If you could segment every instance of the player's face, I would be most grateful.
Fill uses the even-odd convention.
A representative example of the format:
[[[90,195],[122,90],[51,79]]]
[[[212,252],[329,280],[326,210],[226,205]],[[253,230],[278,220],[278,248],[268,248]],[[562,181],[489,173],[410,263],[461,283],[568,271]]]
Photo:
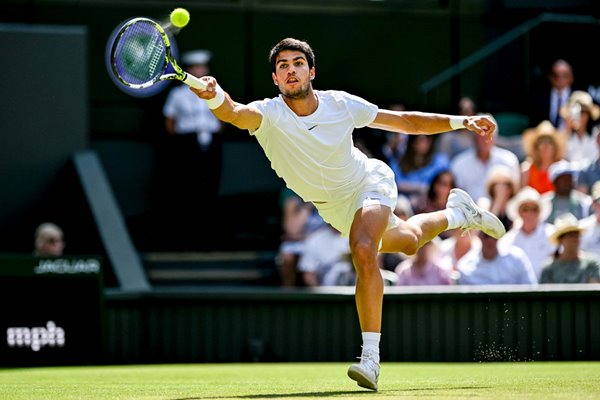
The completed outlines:
[[[273,80],[275,85],[277,85],[281,93],[285,96],[294,99],[302,99],[307,97],[311,86],[311,82],[315,75],[314,67],[310,69],[305,54],[299,51],[285,50],[278,54],[276,58],[275,71],[272,75]]]

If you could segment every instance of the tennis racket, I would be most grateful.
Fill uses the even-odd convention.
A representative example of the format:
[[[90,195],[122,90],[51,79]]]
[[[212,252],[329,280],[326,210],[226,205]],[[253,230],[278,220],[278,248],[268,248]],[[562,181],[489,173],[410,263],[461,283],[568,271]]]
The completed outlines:
[[[110,58],[111,69],[118,81],[127,86],[136,89],[145,89],[160,81],[169,80],[179,80],[194,88],[205,89],[206,85],[198,78],[182,70],[177,64],[172,55],[170,42],[168,36],[159,23],[148,18],[138,17],[125,22],[116,35],[111,49]]]

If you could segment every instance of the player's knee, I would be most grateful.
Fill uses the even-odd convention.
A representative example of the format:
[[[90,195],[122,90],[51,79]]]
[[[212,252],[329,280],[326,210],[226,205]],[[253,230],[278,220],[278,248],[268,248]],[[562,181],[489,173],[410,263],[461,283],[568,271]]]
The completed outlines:
[[[357,268],[361,266],[372,264],[372,261],[376,259],[378,250],[378,244],[373,243],[373,241],[366,239],[361,239],[363,240],[358,240],[352,243],[351,246],[352,257],[355,262],[355,265]]]

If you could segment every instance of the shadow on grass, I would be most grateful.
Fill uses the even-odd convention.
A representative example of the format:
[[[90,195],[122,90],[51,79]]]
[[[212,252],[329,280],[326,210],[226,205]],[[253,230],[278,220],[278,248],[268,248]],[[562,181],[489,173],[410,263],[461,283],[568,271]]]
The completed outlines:
[[[205,396],[191,397],[172,399],[171,400],[214,400],[227,398],[234,399],[260,399],[283,398],[323,398],[337,396],[344,396],[351,395],[355,396],[368,395],[376,395],[385,396],[420,391],[436,392],[458,390],[490,389],[492,387],[486,386],[458,386],[456,387],[417,388],[398,389],[382,390],[375,392],[367,390],[359,391],[330,391],[312,392],[265,394],[259,394],[232,396]]]

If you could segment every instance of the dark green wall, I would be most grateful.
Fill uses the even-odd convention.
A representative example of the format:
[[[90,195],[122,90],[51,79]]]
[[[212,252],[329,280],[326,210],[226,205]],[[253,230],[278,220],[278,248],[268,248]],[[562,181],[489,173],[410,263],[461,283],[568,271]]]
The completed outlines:
[[[353,1],[348,2],[314,1],[298,6],[288,1],[253,2],[249,1],[190,1],[185,4],[192,16],[190,24],[175,37],[180,51],[206,46],[214,53],[212,72],[235,98],[244,101],[273,96],[275,92],[266,55],[270,47],[283,37],[294,36],[309,41],[317,52],[317,88],[347,90],[365,97],[382,106],[398,100],[417,107],[423,100],[417,88],[421,83],[448,66],[465,50],[480,47],[484,38],[485,24],[480,20],[487,3],[475,2],[458,9],[459,2],[438,2],[434,1],[409,3]],[[163,133],[161,109],[166,93],[144,99],[133,98],[121,92],[108,77],[104,59],[106,43],[113,29],[125,19],[142,15],[164,20],[173,5],[171,1],[134,2],[57,1],[16,1],[0,4],[0,21],[49,24],[84,25],[88,31],[89,92],[91,101],[90,124],[92,138],[155,138]],[[451,108],[451,93],[447,87],[436,95],[434,108]],[[480,82],[480,70],[473,70],[469,82]]]
[[[258,289],[240,290],[205,288],[201,290],[156,290],[151,294],[137,296],[108,293],[106,299],[108,341],[106,345],[107,363],[127,363],[277,361],[352,361],[360,350],[360,332],[354,304],[353,288],[322,289],[317,291],[303,290]],[[403,288],[389,288],[385,297],[381,349],[382,361],[501,361],[600,360],[600,285],[547,285],[533,291],[519,287]]]

